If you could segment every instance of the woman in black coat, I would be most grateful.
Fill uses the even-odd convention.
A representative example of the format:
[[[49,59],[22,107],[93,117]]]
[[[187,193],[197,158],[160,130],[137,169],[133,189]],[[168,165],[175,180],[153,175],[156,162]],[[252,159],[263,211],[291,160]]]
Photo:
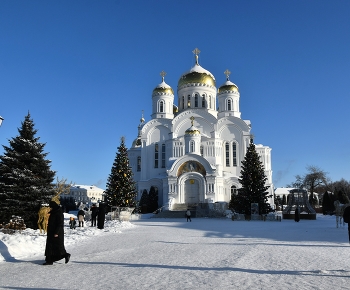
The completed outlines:
[[[45,252],[46,259],[45,260],[46,262],[42,265],[53,265],[53,262],[60,260],[65,258],[65,263],[68,263],[71,255],[66,252],[64,245],[64,218],[62,210],[60,206],[55,201],[50,201],[49,205],[51,209],[49,219],[48,218],[47,236]]]

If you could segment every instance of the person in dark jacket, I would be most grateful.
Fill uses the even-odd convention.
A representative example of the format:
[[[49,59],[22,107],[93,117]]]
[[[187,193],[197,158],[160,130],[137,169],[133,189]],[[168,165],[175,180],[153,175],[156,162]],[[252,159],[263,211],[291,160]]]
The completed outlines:
[[[42,265],[53,265],[53,262],[60,260],[64,258],[66,263],[68,263],[70,259],[71,255],[66,252],[64,244],[64,218],[62,209],[59,204],[58,196],[55,196],[51,202],[50,200],[49,207],[51,208],[50,212],[49,220],[48,218],[47,236],[45,252],[45,256],[46,256],[45,260],[46,262]]]
[[[91,226],[96,226],[96,220],[98,213],[98,206],[97,208],[96,204],[92,204],[91,209]]]
[[[98,216],[98,220],[97,225],[98,229],[102,229],[104,228],[105,216],[105,204],[106,206],[105,202],[101,202],[99,205]]]

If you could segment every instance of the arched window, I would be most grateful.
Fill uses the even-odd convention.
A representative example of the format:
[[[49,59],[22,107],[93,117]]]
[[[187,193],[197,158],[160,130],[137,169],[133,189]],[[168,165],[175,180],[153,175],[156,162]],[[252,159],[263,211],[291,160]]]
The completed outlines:
[[[162,168],[165,168],[165,144],[162,144]]]
[[[230,165],[230,161],[229,148],[229,144],[227,141],[225,144],[225,155],[226,163],[226,167],[229,167]]]
[[[233,166],[237,166],[237,146],[235,142],[232,145],[232,162]]]
[[[203,146],[200,146],[200,154],[203,158],[203,153],[204,151]]]
[[[190,108],[191,104],[191,99],[189,94],[188,96],[187,103],[187,107]]]
[[[138,156],[137,159],[137,170],[138,172],[141,171],[141,156]]]
[[[190,152],[194,152],[195,150],[195,143],[196,142],[192,141],[190,143]]]
[[[154,168],[158,168],[159,152],[159,150],[158,143],[155,143],[155,148],[154,163]]]
[[[195,107],[198,107],[198,94],[195,94]]]
[[[212,99],[210,95],[209,97],[209,109],[213,108],[212,107]]]
[[[227,104],[227,110],[230,111],[231,111],[231,99],[228,99]]]
[[[185,107],[185,98],[186,97],[182,96],[182,109],[186,108]]]
[[[231,196],[233,194],[237,194],[237,187],[233,185],[232,187],[231,185]]]
[[[203,93],[202,98],[202,106],[204,109],[205,105],[205,96]]]
[[[164,112],[164,102],[162,101],[160,101],[159,108],[159,112],[162,112],[160,113]]]

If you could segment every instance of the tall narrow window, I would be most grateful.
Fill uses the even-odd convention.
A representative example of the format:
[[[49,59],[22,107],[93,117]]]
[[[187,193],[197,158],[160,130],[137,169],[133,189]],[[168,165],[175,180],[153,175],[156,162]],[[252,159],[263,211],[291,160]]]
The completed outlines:
[[[141,156],[138,156],[137,159],[137,170],[138,172],[141,171]]]
[[[235,142],[232,144],[232,158],[233,166],[237,166],[237,146]]]
[[[162,144],[162,168],[165,168],[165,144]]]
[[[229,142],[225,143],[225,151],[226,163],[226,167],[229,167],[230,166],[229,153],[229,143],[227,143]]]
[[[194,152],[195,150],[195,142],[191,141],[190,144],[190,152]]]
[[[185,106],[185,98],[186,97],[182,96],[182,107],[184,110]]]
[[[202,106],[204,109],[205,105],[205,96],[203,93],[202,98]]]
[[[162,100],[160,103],[160,110],[158,111],[163,112],[164,112],[164,103]]]
[[[200,154],[203,158],[203,153],[204,151],[203,146],[200,146]]]
[[[209,109],[211,109],[212,105],[212,99],[210,95],[209,97]]]
[[[191,99],[189,94],[188,96],[187,103],[187,107],[190,108],[191,104]]]
[[[227,102],[227,110],[230,111],[231,111],[231,102],[230,98]]]
[[[154,162],[155,160],[154,167],[157,168],[158,168],[158,166],[159,152],[158,143],[155,143],[155,157]]]
[[[195,107],[198,107],[198,94],[195,94]]]

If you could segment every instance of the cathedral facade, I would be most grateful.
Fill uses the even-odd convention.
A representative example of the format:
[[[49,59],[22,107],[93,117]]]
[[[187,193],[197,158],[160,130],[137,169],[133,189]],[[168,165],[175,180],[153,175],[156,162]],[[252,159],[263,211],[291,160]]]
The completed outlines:
[[[177,106],[174,102],[175,96],[173,89],[165,81],[165,72],[161,72],[162,82],[153,89],[152,98],[152,111],[151,120],[146,123],[142,116],[138,129],[138,135],[128,152],[129,159],[137,186],[139,201],[144,190],[150,191],[151,186],[158,191],[158,205],[167,207],[171,210],[174,204],[191,204],[221,202],[230,202],[232,192],[236,193],[240,186],[239,179],[241,168],[241,162],[244,158],[251,139],[251,121],[241,119],[241,114],[239,106],[240,96],[238,86],[229,80],[230,71],[225,71],[226,79],[221,86],[217,88],[215,77],[207,70],[199,65],[199,49],[193,51],[195,58],[195,65],[179,78],[177,89]],[[266,185],[269,186],[269,195],[273,196],[272,172],[271,163],[271,147],[256,144],[256,149],[264,166],[267,179]],[[270,201],[273,204],[272,197]]]

